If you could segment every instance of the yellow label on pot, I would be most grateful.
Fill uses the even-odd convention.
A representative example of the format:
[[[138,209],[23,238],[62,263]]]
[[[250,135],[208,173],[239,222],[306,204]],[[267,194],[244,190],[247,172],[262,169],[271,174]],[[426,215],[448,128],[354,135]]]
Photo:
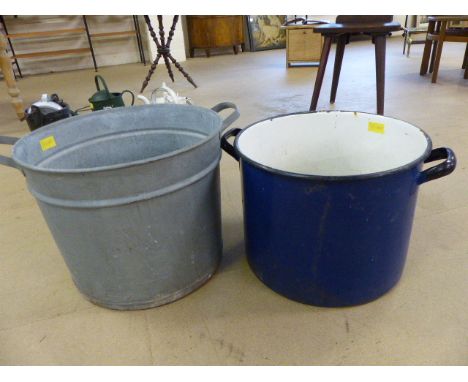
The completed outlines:
[[[385,133],[385,126],[383,123],[373,122],[368,122],[368,131],[376,133],[383,134]]]
[[[45,151],[55,147],[57,146],[54,136],[49,136],[40,140],[40,144],[42,151]]]

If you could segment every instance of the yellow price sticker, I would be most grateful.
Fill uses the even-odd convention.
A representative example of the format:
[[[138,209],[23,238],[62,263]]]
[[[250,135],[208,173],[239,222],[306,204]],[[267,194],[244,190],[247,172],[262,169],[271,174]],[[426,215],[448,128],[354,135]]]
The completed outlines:
[[[49,136],[40,140],[40,144],[42,151],[46,151],[57,146],[54,136]]]
[[[383,134],[385,133],[385,126],[383,123],[373,122],[368,122],[368,131],[376,133]]]

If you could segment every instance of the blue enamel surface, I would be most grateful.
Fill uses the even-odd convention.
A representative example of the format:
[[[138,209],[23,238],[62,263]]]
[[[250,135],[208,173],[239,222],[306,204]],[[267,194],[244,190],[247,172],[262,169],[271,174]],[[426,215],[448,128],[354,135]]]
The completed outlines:
[[[376,299],[394,286],[399,280],[403,270],[409,242],[418,188],[416,182],[421,165],[395,173],[366,179],[342,180],[337,181],[294,177],[268,171],[241,159],[241,166],[244,201],[244,217],[246,250],[249,263],[256,275],[268,286],[284,296],[304,303],[322,306],[345,306],[361,304]]]

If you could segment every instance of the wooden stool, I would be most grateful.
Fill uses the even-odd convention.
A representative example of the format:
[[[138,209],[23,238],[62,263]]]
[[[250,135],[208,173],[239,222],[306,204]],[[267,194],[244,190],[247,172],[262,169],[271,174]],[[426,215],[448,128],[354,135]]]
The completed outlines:
[[[450,22],[457,22],[468,21],[468,16],[429,16],[429,24],[420,70],[420,75],[426,75],[429,66],[429,72],[432,73],[432,84],[437,82],[438,73],[443,45],[444,42],[460,42],[467,43],[462,69],[465,69],[464,78],[468,80],[468,68],[467,64],[468,48],[468,28],[450,28],[449,26]]]
[[[0,35],[0,69],[3,73],[4,79],[8,89],[8,93],[12,99],[12,103],[18,117],[18,118],[22,119],[24,116],[24,108],[22,99],[20,97],[20,92],[17,86],[12,67],[11,59],[6,50],[7,46],[7,40],[1,32]]]
[[[337,44],[332,86],[330,99],[330,103],[334,103],[336,95],[345,47],[349,42],[350,35],[355,34],[366,34],[372,36],[372,40],[375,45],[376,69],[377,91],[377,114],[384,115],[385,65],[386,37],[391,32],[401,30],[401,26],[398,22],[393,22],[393,16],[337,16],[336,23],[320,25],[314,29],[314,33],[321,33],[324,38],[324,43],[310,107],[310,111],[316,110],[331,45],[333,39],[337,39]]]

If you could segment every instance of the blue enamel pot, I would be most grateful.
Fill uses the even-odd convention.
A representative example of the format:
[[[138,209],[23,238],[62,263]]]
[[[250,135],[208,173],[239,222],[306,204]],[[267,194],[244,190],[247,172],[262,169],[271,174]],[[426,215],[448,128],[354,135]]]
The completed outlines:
[[[409,243],[418,189],[421,184],[448,175],[456,168],[456,157],[450,148],[433,149],[429,136],[420,129],[404,121],[372,114],[334,111],[282,115],[255,123],[243,129],[231,129],[221,139],[222,148],[239,162],[242,176],[245,238],[246,253],[251,268],[260,280],[275,291],[293,300],[319,306],[338,307],[362,304],[380,297],[396,285],[402,275]],[[443,161],[423,171],[423,163]],[[233,145],[229,141],[231,137],[235,137]]]

